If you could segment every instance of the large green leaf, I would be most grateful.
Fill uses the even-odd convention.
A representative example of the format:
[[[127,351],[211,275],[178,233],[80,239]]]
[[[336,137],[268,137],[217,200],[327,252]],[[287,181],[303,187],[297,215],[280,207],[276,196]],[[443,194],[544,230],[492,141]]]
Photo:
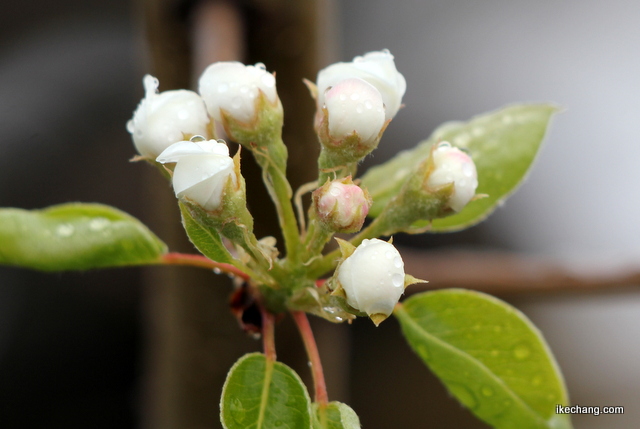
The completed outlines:
[[[244,356],[237,361],[231,369],[224,384],[221,402],[221,421],[225,429],[311,429],[311,402],[306,388],[296,373],[289,367],[279,362],[269,361],[262,353],[252,353]]]
[[[233,258],[225,247],[219,234],[216,230],[207,228],[197,222],[184,204],[180,202],[180,208],[184,227],[190,240],[203,255],[214,261],[224,263],[233,263]]]
[[[313,403],[314,421],[313,429],[361,429],[361,425],[358,416],[350,407],[343,403],[335,401],[329,403],[326,407],[322,407],[317,403]]]
[[[410,345],[429,368],[439,377],[454,396],[481,419],[497,428],[540,429],[570,428],[571,424],[567,415],[555,414],[556,404],[568,405],[568,399],[563,379],[557,364],[541,334],[521,312],[496,298],[473,291],[452,289],[423,293],[412,297],[396,307],[395,314]]]
[[[73,203],[54,206],[41,210],[30,211],[12,208],[0,209],[0,264],[10,265],[46,271],[83,270],[97,268],[147,264],[156,262],[160,256],[167,252],[166,245],[138,220],[123,212],[105,205]]]
[[[403,185],[416,170],[420,163],[428,157],[432,145],[440,141],[448,141],[454,146],[468,150],[477,167],[479,185],[476,193],[489,196],[469,203],[460,213],[433,221],[431,232],[442,232],[460,230],[471,226],[483,220],[516,189],[526,175],[537,154],[551,117],[558,110],[553,105],[515,105],[472,118],[468,123],[454,122],[445,124],[437,129],[430,138],[411,150],[401,152],[388,162],[370,169],[362,178],[362,183],[369,190],[374,202],[369,214],[374,217],[380,214],[389,201],[397,194]],[[419,227],[426,225],[429,221],[422,221],[413,226]]]

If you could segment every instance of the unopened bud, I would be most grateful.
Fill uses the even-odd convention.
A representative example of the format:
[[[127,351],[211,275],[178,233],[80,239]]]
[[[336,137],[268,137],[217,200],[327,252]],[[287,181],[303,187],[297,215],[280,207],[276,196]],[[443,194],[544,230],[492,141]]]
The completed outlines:
[[[371,205],[371,199],[367,191],[354,184],[349,176],[344,179],[327,182],[313,193],[314,208],[319,220],[325,228],[333,232],[342,232],[347,233],[356,232],[360,230],[362,226]]]
[[[203,73],[199,80],[199,91],[205,102],[210,115],[217,121],[224,122],[226,116],[235,121],[249,126],[258,125],[254,123],[257,118],[257,108],[261,94],[270,103],[281,112],[282,108],[277,94],[275,76],[266,71],[263,64],[245,65],[239,62],[218,62],[209,66]]]
[[[376,148],[385,127],[385,117],[383,101],[379,91],[373,86],[360,78],[352,78],[341,81],[326,91],[324,108],[319,133],[321,143],[328,149],[339,151],[350,151],[354,153],[353,157],[360,159]]]
[[[150,75],[146,75],[143,80],[145,95],[134,113],[133,117],[127,124],[127,130],[131,133],[134,144],[139,154],[150,159],[155,159],[161,152],[174,143],[187,139],[195,135],[207,135],[208,125],[210,121],[203,100],[196,92],[185,90],[174,90],[158,93],[158,80]]]
[[[460,212],[474,196],[478,183],[476,167],[473,161],[469,155],[457,148],[453,147],[447,142],[441,142],[431,155],[432,159],[432,170],[429,175],[426,182],[426,186],[431,189],[437,189],[450,184],[454,184],[448,200],[448,205],[453,211]]]
[[[392,54],[388,50],[370,52],[362,56],[355,57],[351,63],[342,62],[331,65],[320,71],[317,78],[318,104],[319,111],[325,103],[325,92],[328,88],[336,85],[343,80],[353,78],[361,78],[374,86],[380,93],[385,106],[386,121],[392,119],[401,107],[403,96],[406,90],[406,82],[402,74],[397,71]]]
[[[367,313],[377,324],[389,316],[405,289],[405,280],[404,263],[397,249],[390,243],[377,239],[365,239],[338,267],[336,276],[339,287],[343,290],[349,305],[357,310]]]
[[[173,144],[158,156],[157,163],[177,163],[173,172],[173,185],[176,196],[182,199],[186,199],[200,206],[208,211],[215,211],[220,207],[224,193],[229,181],[234,185],[238,182],[233,160],[229,155],[228,145],[214,140],[208,141],[183,141]]]

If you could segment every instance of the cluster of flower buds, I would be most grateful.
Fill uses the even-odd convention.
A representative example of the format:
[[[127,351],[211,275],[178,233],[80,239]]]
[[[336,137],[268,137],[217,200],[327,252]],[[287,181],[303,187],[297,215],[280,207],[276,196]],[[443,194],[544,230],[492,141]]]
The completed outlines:
[[[334,64],[320,71],[317,78],[315,91],[317,100],[316,129],[324,151],[319,162],[321,169],[328,170],[338,166],[356,163],[376,148],[389,121],[395,116],[401,105],[401,101],[406,89],[405,79],[396,69],[393,56],[386,50],[355,57],[352,62]]]
[[[404,77],[396,69],[393,56],[386,50],[357,57],[351,62],[334,64],[320,71],[317,77],[317,86],[309,85],[316,98],[317,108],[315,123],[322,149],[319,161],[321,186],[312,193],[313,203],[309,212],[309,230],[301,234],[295,224],[289,185],[285,178],[286,149],[281,139],[283,109],[276,88],[275,76],[267,71],[263,65],[247,66],[237,62],[221,62],[210,65],[199,79],[198,93],[185,90],[158,92],[158,80],[148,75],[144,77],[145,95],[127,126],[141,158],[163,165],[171,176],[176,197],[200,226],[214,230],[231,241],[262,269],[259,274],[261,281],[273,286],[275,278],[286,283],[286,274],[278,278],[269,273],[278,254],[274,243],[257,240],[253,233],[253,219],[246,206],[245,183],[240,171],[240,150],[232,159],[225,141],[215,139],[217,129],[223,129],[229,138],[252,151],[263,170],[270,193],[276,205],[283,230],[288,257],[291,250],[307,253],[291,262],[301,264],[319,257],[322,249],[334,233],[353,233],[361,230],[372,203],[369,193],[352,181],[351,175],[360,160],[376,148],[387,125],[400,109],[406,88]],[[474,163],[467,154],[445,142],[433,147],[430,155],[376,221],[383,219],[393,232],[406,229],[415,221],[429,219],[460,211],[474,196],[477,185],[477,174]],[[342,299],[348,311],[366,313],[377,324],[389,316],[407,285],[419,281],[405,274],[402,259],[392,244],[376,239],[364,239],[357,248],[347,242],[339,240],[343,258],[326,286],[333,291],[332,299]],[[290,288],[295,289],[300,279],[294,279]],[[286,266],[275,264],[276,272]],[[304,265],[294,269],[304,273]]]

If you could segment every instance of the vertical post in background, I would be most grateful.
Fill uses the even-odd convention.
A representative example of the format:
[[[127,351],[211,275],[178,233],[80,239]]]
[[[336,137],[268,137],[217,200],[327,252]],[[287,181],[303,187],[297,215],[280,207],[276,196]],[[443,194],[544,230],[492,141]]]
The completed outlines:
[[[321,64],[325,64],[331,48],[323,40],[335,41],[335,37],[320,36],[332,12],[331,0],[255,0],[248,2],[203,0],[197,3],[180,0],[138,0],[150,56],[150,72],[159,79],[161,90],[193,87],[194,80],[207,65],[214,61],[235,60],[247,62],[264,62],[270,71],[277,71],[278,92],[285,108],[284,138],[289,150],[288,171],[294,190],[301,184],[316,179],[316,160],[319,148],[311,126],[315,107],[301,78],[314,79]],[[163,267],[148,270],[145,281],[145,318],[146,334],[143,397],[143,427],[156,429],[219,428],[218,405],[221,388],[229,368],[242,354],[260,346],[243,335],[228,310],[229,283],[227,279],[190,268]],[[182,229],[176,203],[170,186],[149,168],[147,184],[148,223],[169,245],[172,250],[194,252]],[[346,380],[348,361],[348,333],[345,326],[334,326],[324,322],[315,324],[327,375],[331,399],[347,400]],[[278,235],[275,212],[262,183],[259,168],[245,156],[242,173],[246,177],[250,208],[261,215],[256,218],[256,235]],[[277,332],[280,357],[298,362],[294,366],[308,381],[306,359],[292,349],[303,351],[292,324],[283,324]],[[292,336],[295,347],[289,347]]]

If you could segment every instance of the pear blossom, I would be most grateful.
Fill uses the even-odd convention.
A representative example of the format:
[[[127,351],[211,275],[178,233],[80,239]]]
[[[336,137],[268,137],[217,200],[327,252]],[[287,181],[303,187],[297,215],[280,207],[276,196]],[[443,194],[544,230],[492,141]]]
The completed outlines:
[[[354,308],[360,311],[366,312],[369,316],[381,314],[388,317],[404,291],[405,283],[404,263],[397,249],[390,243],[377,239],[365,239],[355,250],[351,255],[346,258],[338,268],[337,279],[346,295],[347,303]]]
[[[217,121],[222,121],[222,111],[224,111],[237,121],[245,123],[251,122],[256,117],[256,102],[261,91],[270,103],[279,105],[279,99],[277,93],[275,76],[265,70],[264,65],[259,63],[254,66],[250,65],[245,65],[239,62],[217,62],[206,68],[199,80],[199,91],[206,104],[209,114]]]
[[[339,232],[356,232],[361,229],[372,202],[370,197],[367,192],[352,182],[350,177],[345,179],[328,182],[323,186],[314,191],[313,198],[315,210],[321,222],[332,231]]]
[[[380,93],[385,106],[385,117],[387,121],[393,118],[401,107],[403,96],[406,90],[406,82],[402,74],[397,71],[394,60],[394,56],[387,50],[370,52],[362,56],[355,57],[352,62],[341,62],[333,64],[321,70],[318,74],[316,83],[318,92],[318,105],[321,109],[325,104],[325,92],[328,88],[336,85],[343,80],[353,78],[361,78],[375,87]]]
[[[158,156],[157,163],[177,163],[173,172],[173,186],[176,197],[188,199],[209,211],[217,210],[221,204],[225,188],[230,179],[235,185],[237,181],[233,160],[229,155],[229,150],[226,144],[213,140],[208,141],[181,141],[170,146]]]
[[[131,133],[134,144],[139,154],[150,159],[154,159],[170,145],[195,135],[207,135],[207,128],[210,121],[203,100],[196,92],[185,90],[174,90],[158,93],[158,80],[149,74],[142,79],[145,89],[145,96],[135,111],[133,117],[127,124],[127,130]]]
[[[385,111],[381,93],[372,85],[361,78],[349,78],[341,81],[327,90],[324,96],[324,102],[328,115],[328,128],[330,136],[334,139],[340,140],[355,133],[359,138],[362,145],[376,147],[379,135],[385,124]]]
[[[433,169],[427,179],[426,184],[428,188],[434,189],[449,184],[454,183],[453,191],[448,200],[448,204],[450,208],[457,212],[463,209],[474,196],[478,183],[477,172],[475,164],[469,155],[457,148],[453,147],[447,142],[442,142],[438,146],[432,153]]]

